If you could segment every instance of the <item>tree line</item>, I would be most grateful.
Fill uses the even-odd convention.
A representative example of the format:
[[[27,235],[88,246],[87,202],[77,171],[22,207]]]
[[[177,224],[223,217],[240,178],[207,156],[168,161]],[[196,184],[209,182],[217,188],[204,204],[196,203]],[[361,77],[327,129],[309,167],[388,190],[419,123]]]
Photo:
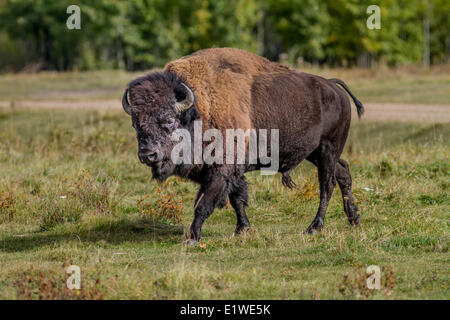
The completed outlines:
[[[139,0],[132,1],[118,0],[0,0],[0,71],[41,70],[84,70],[117,68],[129,70],[148,69],[162,66],[168,61],[203,48],[216,47],[237,47],[262,55],[273,60],[282,60],[293,65],[307,63],[316,65],[369,67],[381,63],[389,65],[410,64],[436,64],[448,62],[450,55],[450,1],[446,0]],[[81,29],[69,30],[65,24],[68,18],[67,7],[74,4],[80,7]],[[370,15],[365,10],[371,5],[379,5],[381,29],[368,29],[366,23]]]

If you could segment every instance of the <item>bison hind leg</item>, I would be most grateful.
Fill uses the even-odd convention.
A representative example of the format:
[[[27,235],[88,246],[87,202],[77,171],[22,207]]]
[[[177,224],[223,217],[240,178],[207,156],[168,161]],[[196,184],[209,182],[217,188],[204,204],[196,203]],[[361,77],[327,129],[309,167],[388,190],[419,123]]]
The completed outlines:
[[[314,219],[305,232],[309,234],[312,234],[322,230],[326,213],[336,182],[335,170],[337,162],[339,158],[336,154],[336,150],[331,142],[325,140],[307,159],[317,165],[320,188],[320,201],[317,213]]]
[[[236,176],[231,185],[231,189],[229,195],[230,202],[233,208],[236,212],[237,222],[235,233],[238,234],[245,232],[249,229],[250,225],[248,218],[245,211],[248,201],[248,190],[247,183],[243,174],[242,175]]]
[[[352,180],[349,169],[348,162],[340,158],[336,166],[336,177],[340,187],[342,195],[343,201],[344,210],[347,216],[348,220],[351,225],[357,225],[361,223],[361,218],[358,212],[358,207],[354,204],[354,200],[352,194]]]

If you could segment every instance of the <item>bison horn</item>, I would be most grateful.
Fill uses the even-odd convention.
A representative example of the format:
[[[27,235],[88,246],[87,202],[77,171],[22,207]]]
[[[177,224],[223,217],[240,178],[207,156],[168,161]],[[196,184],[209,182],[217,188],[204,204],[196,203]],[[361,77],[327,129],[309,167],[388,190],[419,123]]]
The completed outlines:
[[[179,112],[184,112],[182,111],[186,110],[192,106],[194,102],[194,95],[192,91],[189,87],[182,83],[181,84],[177,89],[180,89],[177,91],[182,91],[182,94],[183,92],[185,97],[182,101],[177,101],[175,105],[175,109]]]
[[[125,91],[125,92],[122,99],[122,105],[124,110],[127,114],[131,115],[131,107],[128,100],[128,87]]]

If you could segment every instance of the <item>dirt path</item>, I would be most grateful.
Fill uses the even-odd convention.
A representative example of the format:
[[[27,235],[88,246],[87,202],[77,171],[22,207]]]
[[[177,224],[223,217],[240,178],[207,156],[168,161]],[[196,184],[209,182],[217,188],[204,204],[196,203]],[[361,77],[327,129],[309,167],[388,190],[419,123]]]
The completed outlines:
[[[446,123],[450,122],[450,105],[432,105],[410,104],[382,103],[365,103],[365,112],[363,119],[371,120],[390,121],[415,122],[419,122]],[[352,108],[353,118],[356,118],[356,112],[355,108]]]
[[[409,104],[379,103],[365,103],[365,111],[363,118],[369,120],[392,121],[417,122],[434,122],[445,123],[450,122],[450,105],[431,105]],[[121,100],[101,100],[79,101],[63,101],[49,100],[47,101],[23,101],[15,102],[13,106],[19,108],[38,108],[55,109],[66,108],[77,109],[86,108],[102,110],[121,109]],[[0,107],[11,107],[10,101],[0,101]],[[356,119],[356,110],[353,106],[352,110],[354,119]]]

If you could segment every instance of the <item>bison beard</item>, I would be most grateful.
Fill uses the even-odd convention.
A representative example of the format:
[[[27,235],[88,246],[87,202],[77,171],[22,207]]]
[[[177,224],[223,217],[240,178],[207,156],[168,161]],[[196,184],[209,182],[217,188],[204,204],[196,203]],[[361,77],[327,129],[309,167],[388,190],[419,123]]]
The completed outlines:
[[[342,193],[344,210],[351,225],[360,224],[360,217],[352,196],[352,180],[347,162],[340,157],[346,141],[351,121],[351,106],[346,92],[351,96],[357,108],[358,116],[362,116],[364,110],[362,105],[351,92],[344,82],[338,79],[328,79],[294,70],[244,51],[230,48],[218,48],[199,51],[189,56],[170,62],[162,72],[153,72],[130,83],[122,100],[125,111],[131,116],[137,135],[140,160],[152,168],[153,177],[161,182],[172,175],[184,177],[199,183],[200,187],[195,203],[195,216],[190,229],[190,243],[199,241],[203,224],[216,207],[224,207],[228,198],[237,215],[236,233],[246,231],[250,225],[245,210],[248,200],[247,185],[244,174],[249,171],[261,169],[261,165],[198,164],[186,165],[174,165],[170,159],[170,152],[173,145],[169,135],[179,128],[187,129],[193,138],[193,120],[201,119],[204,129],[213,128],[223,131],[227,129],[279,129],[279,168],[284,186],[291,188],[295,185],[288,174],[305,158],[317,167],[320,186],[320,202],[316,216],[305,232],[312,233],[322,230],[326,212],[334,187],[338,183]]]
[[[162,182],[172,175],[174,168],[173,163],[170,161],[162,161],[151,166],[152,170],[152,177],[156,179],[160,182]]]

